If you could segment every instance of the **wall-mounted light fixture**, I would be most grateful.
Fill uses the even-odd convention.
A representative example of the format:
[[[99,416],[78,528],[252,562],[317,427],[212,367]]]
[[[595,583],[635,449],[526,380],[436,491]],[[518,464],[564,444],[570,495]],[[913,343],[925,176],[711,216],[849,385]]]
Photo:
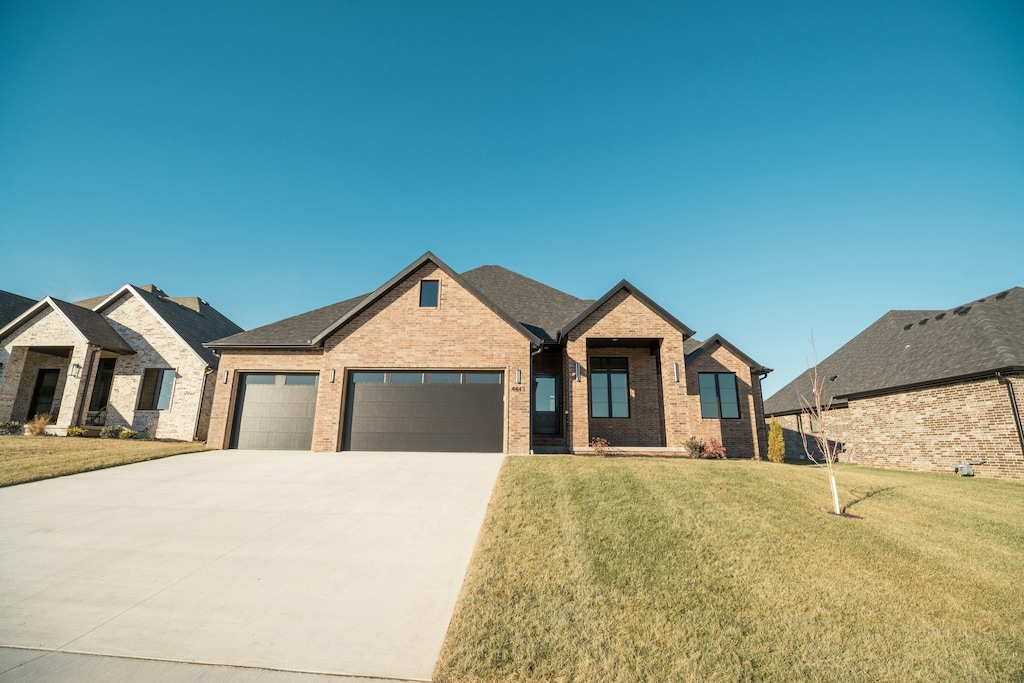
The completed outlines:
[[[329,373],[329,380],[330,384],[335,382],[336,370],[332,368]]]
[[[678,363],[674,363],[674,380],[677,384],[680,380],[679,365]]]
[[[70,370],[69,375],[74,378],[79,378],[81,375],[82,365],[76,363],[71,366]]]
[[[577,382],[581,382],[581,365],[578,361],[575,364],[575,378]]]
[[[226,369],[223,374],[222,383],[227,385],[229,377],[229,373]]]
[[[516,369],[516,384],[521,384],[521,369]]]

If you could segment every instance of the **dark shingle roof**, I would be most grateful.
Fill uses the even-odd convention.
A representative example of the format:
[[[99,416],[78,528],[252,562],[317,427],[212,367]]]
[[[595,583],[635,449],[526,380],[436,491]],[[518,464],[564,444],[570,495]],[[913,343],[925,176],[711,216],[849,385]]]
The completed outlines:
[[[849,342],[819,364],[819,376],[837,378],[825,383],[837,406],[844,404],[846,397],[894,391],[904,388],[1013,369],[1024,370],[1024,288],[1015,288],[945,311],[890,311]],[[810,396],[810,379],[803,373],[765,401],[765,413],[770,415],[799,411],[799,395]]]
[[[582,300],[542,283],[496,265],[485,265],[460,274],[462,278],[476,289],[492,303],[535,334],[543,341],[554,340],[559,330],[588,308],[594,300]]]
[[[261,346],[310,346],[312,339],[333,323],[342,317],[368,296],[366,294],[349,299],[243,332],[222,338],[216,340],[216,347]]]
[[[156,292],[151,291],[147,288],[135,288],[139,296],[146,301],[191,348],[211,366],[218,366],[218,357],[211,350],[204,347],[204,343],[224,336],[241,332],[241,328],[203,300],[196,297],[182,297],[183,303],[177,299],[164,296],[160,289],[154,288]]]
[[[0,329],[29,309],[36,301],[25,297],[2,290],[0,290]]]
[[[88,342],[105,349],[121,353],[134,353],[133,349],[127,343],[100,314],[72,303],[49,297],[48,300],[65,315],[68,319],[82,334]]]

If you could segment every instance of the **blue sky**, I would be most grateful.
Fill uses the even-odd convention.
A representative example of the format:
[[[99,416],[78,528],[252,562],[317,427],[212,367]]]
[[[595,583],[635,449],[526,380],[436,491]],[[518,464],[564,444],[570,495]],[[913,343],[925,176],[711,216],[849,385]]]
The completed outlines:
[[[514,2],[76,2],[0,2],[0,290],[73,300],[111,291],[125,282],[155,283],[172,295],[200,295],[247,329],[371,290],[429,249],[458,271],[496,263],[584,298],[596,298],[624,277],[697,331],[701,339],[718,331],[775,372],[765,383],[766,397],[807,367],[812,329],[823,358],[891,308],[947,308],[1024,282],[1024,3],[1011,2]]]

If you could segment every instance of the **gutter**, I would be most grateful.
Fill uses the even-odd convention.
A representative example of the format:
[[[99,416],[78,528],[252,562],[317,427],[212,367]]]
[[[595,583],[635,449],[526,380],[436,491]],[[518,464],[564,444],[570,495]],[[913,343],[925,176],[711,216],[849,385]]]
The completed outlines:
[[[995,376],[998,382],[1007,386],[1011,409],[1014,419],[1022,454],[1024,456],[1024,428],[1022,425],[1021,418],[1012,383],[1008,377],[1003,376],[1000,372],[996,372]]]

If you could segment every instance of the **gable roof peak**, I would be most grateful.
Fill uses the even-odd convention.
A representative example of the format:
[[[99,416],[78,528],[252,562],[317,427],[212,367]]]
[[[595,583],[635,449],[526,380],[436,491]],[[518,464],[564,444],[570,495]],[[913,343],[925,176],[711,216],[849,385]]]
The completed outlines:
[[[567,336],[571,330],[581,323],[620,291],[624,289],[639,300],[663,319],[682,333],[684,340],[694,335],[695,331],[690,328],[675,317],[626,279],[622,279],[600,298],[595,301],[585,310],[559,331],[558,336],[559,340]]]

